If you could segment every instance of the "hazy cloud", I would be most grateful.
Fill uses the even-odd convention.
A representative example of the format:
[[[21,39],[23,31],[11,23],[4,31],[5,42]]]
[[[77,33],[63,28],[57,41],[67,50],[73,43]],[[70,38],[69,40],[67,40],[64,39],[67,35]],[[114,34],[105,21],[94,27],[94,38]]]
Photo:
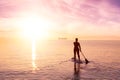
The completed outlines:
[[[94,34],[98,32],[98,35],[100,30],[103,34],[113,34],[107,30],[111,29],[116,34],[120,32],[120,30],[118,29],[120,25],[119,26],[120,20],[120,0],[0,0],[0,17],[3,18],[3,17],[8,18],[12,17],[19,16],[23,13],[29,14],[29,13],[33,12],[39,14],[40,16],[43,15],[50,19],[54,21],[60,26],[57,27],[68,27],[64,29],[66,29],[70,31],[69,29],[73,30],[73,26],[74,27],[74,31],[76,31],[80,29],[84,29],[84,32],[81,32],[81,34],[87,34],[87,32],[91,32],[89,33]],[[87,24],[89,25],[84,25]],[[78,32],[79,34],[79,31]],[[94,30],[94,33],[93,32]]]

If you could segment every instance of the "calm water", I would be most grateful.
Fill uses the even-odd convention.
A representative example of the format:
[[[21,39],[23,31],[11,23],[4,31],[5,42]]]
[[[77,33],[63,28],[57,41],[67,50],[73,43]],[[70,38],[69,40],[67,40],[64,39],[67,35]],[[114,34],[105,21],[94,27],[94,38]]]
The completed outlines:
[[[94,40],[96,41],[90,40],[83,40],[79,42],[81,42],[82,50],[85,55],[90,62],[89,64],[76,64],[71,61],[70,58],[73,57],[73,41],[71,40],[51,40],[47,41],[39,40],[36,41],[32,40],[32,41],[20,39],[18,40],[6,38],[1,38],[0,41],[0,80],[120,80],[120,41],[109,41],[111,40],[106,41]],[[84,60],[84,59],[81,55],[81,59]]]

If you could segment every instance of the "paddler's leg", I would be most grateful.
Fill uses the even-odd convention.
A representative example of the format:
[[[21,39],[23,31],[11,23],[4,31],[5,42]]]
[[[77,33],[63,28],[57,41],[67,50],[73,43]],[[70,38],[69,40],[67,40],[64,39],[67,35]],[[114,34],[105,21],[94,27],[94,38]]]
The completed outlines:
[[[79,49],[78,51],[77,49],[77,53],[79,61],[80,61]]]
[[[76,61],[76,50],[74,48],[74,61]]]

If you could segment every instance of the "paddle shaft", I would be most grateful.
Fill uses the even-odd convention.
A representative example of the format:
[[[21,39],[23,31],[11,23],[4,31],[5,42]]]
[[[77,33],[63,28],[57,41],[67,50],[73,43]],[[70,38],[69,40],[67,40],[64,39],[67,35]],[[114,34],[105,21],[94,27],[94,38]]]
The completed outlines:
[[[80,51],[83,57],[86,59],[86,58],[82,51]]]

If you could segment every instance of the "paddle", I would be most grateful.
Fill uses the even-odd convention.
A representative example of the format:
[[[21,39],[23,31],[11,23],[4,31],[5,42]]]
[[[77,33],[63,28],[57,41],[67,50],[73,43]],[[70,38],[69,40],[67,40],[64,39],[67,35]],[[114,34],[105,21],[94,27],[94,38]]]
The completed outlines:
[[[80,51],[85,60],[85,63],[88,64],[89,62],[85,56],[82,51]]]

